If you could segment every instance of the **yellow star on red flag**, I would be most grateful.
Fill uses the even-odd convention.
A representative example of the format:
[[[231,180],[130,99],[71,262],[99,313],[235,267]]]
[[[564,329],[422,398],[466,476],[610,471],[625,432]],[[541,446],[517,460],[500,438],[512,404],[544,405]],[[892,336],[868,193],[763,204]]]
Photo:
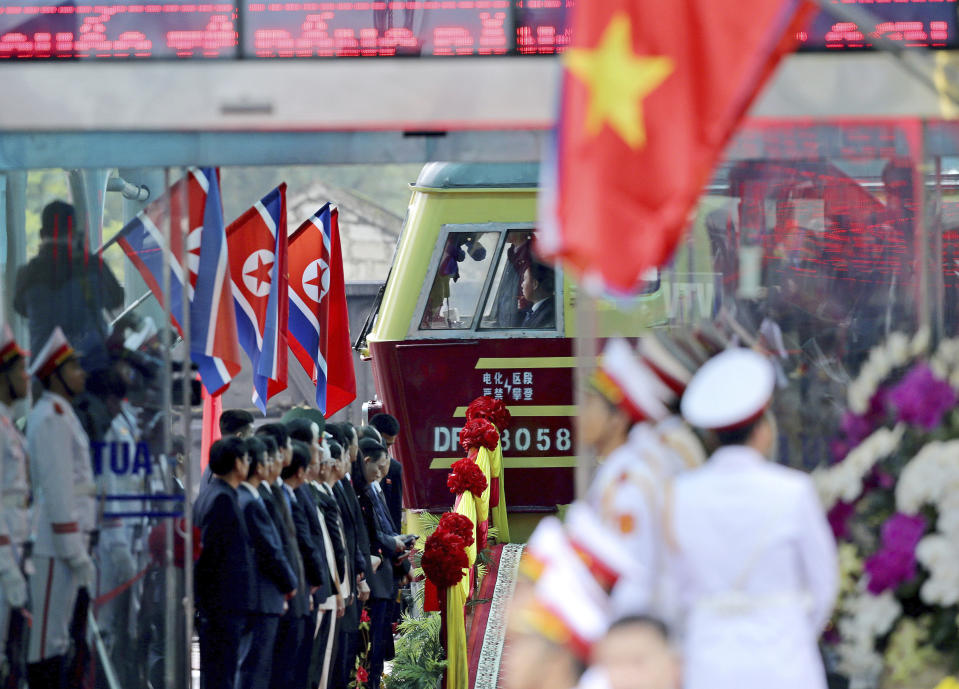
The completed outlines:
[[[597,136],[606,123],[633,149],[641,148],[646,143],[646,133],[642,107],[642,100],[665,81],[674,70],[674,60],[665,56],[640,56],[633,51],[630,15],[618,11],[612,17],[598,43],[592,48],[572,48],[563,56],[567,69],[589,88],[589,100],[585,125],[588,135]]]

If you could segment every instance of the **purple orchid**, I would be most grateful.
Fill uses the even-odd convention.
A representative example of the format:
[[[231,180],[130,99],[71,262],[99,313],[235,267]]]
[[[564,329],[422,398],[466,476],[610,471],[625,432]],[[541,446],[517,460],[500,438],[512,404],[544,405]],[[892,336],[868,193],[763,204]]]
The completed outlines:
[[[957,404],[956,394],[948,383],[937,378],[925,362],[915,365],[889,393],[888,399],[897,410],[899,420],[919,426],[926,430],[933,430],[939,425],[944,415]]]
[[[845,459],[849,452],[860,444],[874,431],[886,421],[887,411],[887,400],[890,390],[885,387],[880,387],[871,398],[869,409],[863,414],[855,414],[848,411],[844,413],[839,426],[839,437],[830,441],[830,450],[833,463],[838,463]]]
[[[836,540],[846,540],[849,535],[849,531],[848,522],[854,513],[855,509],[855,504],[845,502],[840,500],[836,502],[834,506],[827,512],[827,519]]]
[[[882,546],[876,553],[866,560],[864,568],[869,575],[868,591],[876,596],[916,576],[916,561],[915,550],[925,531],[926,522],[923,517],[896,513],[885,522],[881,529]]]

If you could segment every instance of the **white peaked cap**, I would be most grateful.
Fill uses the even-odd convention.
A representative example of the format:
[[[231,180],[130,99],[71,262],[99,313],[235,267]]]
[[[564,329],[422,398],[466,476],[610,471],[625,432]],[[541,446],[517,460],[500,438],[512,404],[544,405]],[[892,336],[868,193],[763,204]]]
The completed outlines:
[[[682,398],[681,411],[684,418],[692,426],[707,430],[731,430],[755,421],[765,410],[771,400],[775,386],[775,370],[767,358],[751,350],[742,348],[731,348],[717,355],[704,364],[693,377]]]
[[[29,374],[42,379],[48,377],[61,365],[77,354],[71,346],[61,328],[57,325],[44,345],[34,359],[29,369]]]
[[[555,560],[561,554],[570,554],[574,552],[568,538],[563,524],[556,516],[548,516],[540,521],[528,540],[524,550],[520,566],[521,571],[528,578],[534,581],[538,580],[548,568],[552,567]]]
[[[4,323],[0,335],[0,365],[5,365],[9,362],[17,357],[27,357],[28,353],[20,348],[8,323]]]
[[[572,545],[584,561],[594,578],[606,589],[611,589],[620,578],[635,570],[639,566],[629,554],[623,542],[609,526],[603,523],[594,510],[583,502],[573,502],[566,512],[566,528]]]
[[[671,348],[665,335],[658,336],[654,333],[640,339],[638,346],[638,352],[643,361],[658,377],[666,385],[677,395],[681,395],[685,388],[690,382],[695,366],[690,362],[685,362],[686,356]]]
[[[623,339],[615,338],[609,340],[604,348],[598,373],[594,380],[594,385],[600,377],[614,385],[621,399],[611,401],[624,407],[634,415],[638,414],[650,420],[657,421],[664,419],[669,415],[666,405],[676,396],[638,357]],[[609,391],[600,389],[609,399]]]
[[[573,551],[561,553],[536,583],[534,590],[534,606],[546,612],[552,620],[551,624],[542,625],[539,631],[547,637],[564,644],[582,658],[586,659],[592,646],[605,634],[610,622],[609,600],[606,594],[587,569],[585,565]]]

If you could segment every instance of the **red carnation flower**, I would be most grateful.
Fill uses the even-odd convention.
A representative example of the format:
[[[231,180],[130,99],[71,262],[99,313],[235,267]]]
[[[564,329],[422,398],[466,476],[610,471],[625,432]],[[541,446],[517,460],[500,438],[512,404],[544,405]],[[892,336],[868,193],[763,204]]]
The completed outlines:
[[[499,434],[494,425],[488,419],[477,418],[466,423],[459,435],[461,446],[468,451],[473,448],[485,447],[491,451],[495,449],[499,441]]]
[[[446,588],[457,585],[464,575],[464,571],[469,565],[464,543],[458,536],[450,532],[442,530],[437,530],[427,539],[421,559],[421,565],[426,575],[438,589]]]
[[[468,491],[478,498],[486,490],[488,483],[486,477],[476,463],[467,457],[455,462],[452,466],[447,480],[447,484],[451,492],[458,495]]]
[[[475,539],[474,532],[475,530],[473,521],[466,516],[453,512],[443,514],[439,522],[438,530],[442,530],[452,533],[460,538],[464,542],[464,546],[468,547],[474,543]]]
[[[368,609],[364,607],[362,610],[360,618],[360,622],[367,623],[371,621]]]
[[[368,682],[369,678],[368,672],[366,668],[362,666],[356,667],[356,678],[357,682],[364,685]]]
[[[496,427],[500,431],[508,427],[511,422],[511,415],[506,404],[503,400],[494,399],[493,402],[492,416],[490,420]]]
[[[468,422],[477,419],[485,419],[489,421],[500,431],[508,427],[511,421],[511,415],[506,404],[503,400],[487,396],[477,398],[471,402],[466,411],[466,418]]]
[[[466,409],[466,420],[470,421],[478,418],[482,418],[490,420],[493,414],[494,406],[496,400],[492,397],[488,396],[482,396],[473,400]]]

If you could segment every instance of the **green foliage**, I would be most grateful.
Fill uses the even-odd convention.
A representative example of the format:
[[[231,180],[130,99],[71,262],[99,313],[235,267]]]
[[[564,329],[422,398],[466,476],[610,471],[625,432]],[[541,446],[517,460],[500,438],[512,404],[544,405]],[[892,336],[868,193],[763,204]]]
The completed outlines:
[[[436,689],[447,664],[440,639],[441,622],[439,613],[433,612],[416,619],[405,614],[399,628],[400,637],[395,646],[395,656],[390,674],[383,677],[385,689]]]
[[[425,511],[415,513],[423,535],[421,540],[422,544],[438,527],[442,514],[435,514]]]

